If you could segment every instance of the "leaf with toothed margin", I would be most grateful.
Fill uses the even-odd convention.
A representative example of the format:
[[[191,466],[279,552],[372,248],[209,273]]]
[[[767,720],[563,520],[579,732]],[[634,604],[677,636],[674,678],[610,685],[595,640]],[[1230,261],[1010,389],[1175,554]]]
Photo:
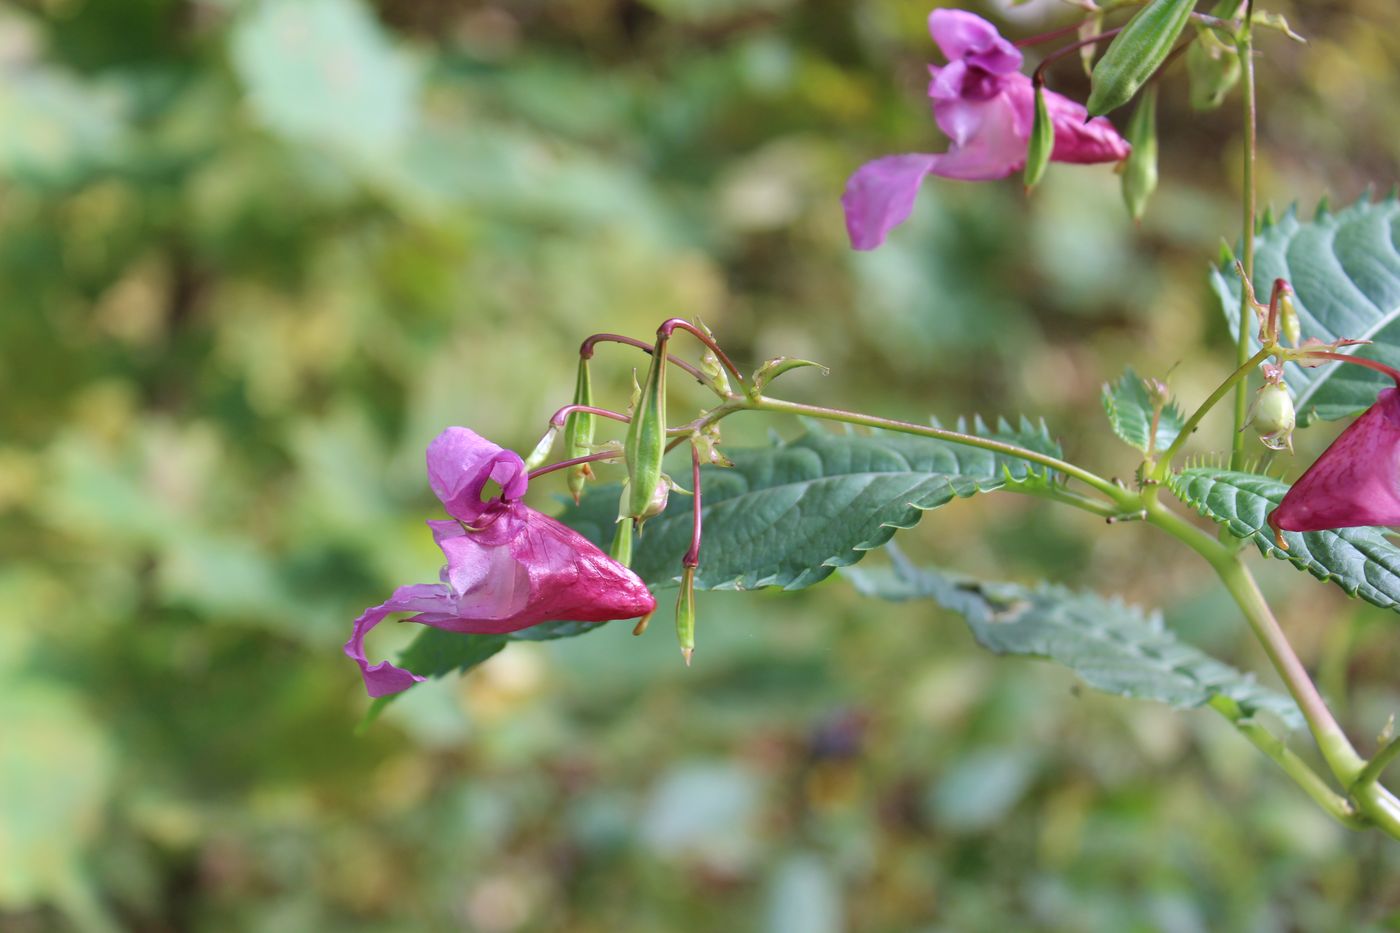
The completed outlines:
[[[886,432],[863,435],[811,430],[796,440],[766,448],[727,451],[735,467],[702,470],[704,540],[695,585],[702,589],[805,588],[825,578],[836,567],[854,563],[868,550],[887,542],[897,529],[914,526],[923,512],[953,500],[1019,483],[1048,483],[1047,471],[1021,459],[945,441]],[[691,500],[674,495],[665,513],[648,521],[634,548],[633,568],[650,586],[664,586],[679,577],[681,557],[690,543]],[[617,486],[592,489],[579,506],[569,506],[559,518],[606,548],[611,541],[617,510]],[[954,430],[994,438],[1058,458],[1060,451],[1043,424],[999,422],[994,430],[978,418],[970,426],[961,421]]]
[[[1114,433],[1128,444],[1149,455],[1169,448],[1184,426],[1185,419],[1175,401],[1168,399],[1158,414],[1144,381],[1129,366],[1117,383],[1104,383],[1101,395],[1102,403]],[[1155,438],[1150,436],[1153,432],[1154,413],[1156,417]]]
[[[1276,221],[1267,217],[1255,239],[1254,287],[1259,300],[1266,303],[1276,277],[1291,282],[1302,336],[1328,342],[1343,338],[1370,340],[1370,344],[1351,351],[1400,369],[1400,202],[1393,192],[1381,201],[1362,200],[1334,214],[1323,201],[1310,222],[1300,221],[1295,205]],[[1300,424],[1349,417],[1371,405],[1388,382],[1381,374],[1355,366],[1334,362],[1312,369],[1286,364],[1286,379],[1295,396]],[[1241,300],[1241,283],[1234,267],[1234,256],[1226,249],[1210,277],[1233,334],[1237,330]],[[1251,347],[1257,351],[1259,344],[1252,334]]]
[[[1168,479],[1172,493],[1204,515],[1222,524],[1235,536],[1253,542],[1264,555],[1285,560],[1323,580],[1334,582],[1351,596],[1357,596],[1380,607],[1400,611],[1400,550],[1380,528],[1360,527],[1301,533],[1282,532],[1289,549],[1278,548],[1272,528],[1266,524],[1266,516],[1280,503],[1289,485],[1268,476],[1208,467],[1190,467]]]
[[[1120,600],[1043,583],[1033,587],[980,581],[914,565],[891,547],[892,566],[849,568],[841,572],[864,594],[892,601],[928,599],[963,616],[977,641],[993,653],[1046,658],[1068,667],[1093,689],[1112,694],[1161,702],[1180,709],[1204,706],[1217,694],[1235,700],[1247,715],[1266,710],[1294,729],[1303,727],[1303,719],[1290,697],[1256,684],[1254,678],[1178,640],[1155,612],[1147,613]]]
[[[1059,481],[1056,474],[1026,460],[945,441],[886,432],[863,434],[810,430],[790,443],[777,439],[768,447],[727,450],[734,467],[702,467],[704,540],[695,585],[702,589],[745,589],[774,585],[796,590],[824,579],[837,567],[854,563],[868,550],[887,542],[897,529],[914,526],[923,512],[958,498],[1004,488],[1034,489]],[[399,658],[404,667],[430,677],[465,670],[493,655],[509,640],[538,640],[569,637],[593,630],[598,625],[552,621],[506,636],[463,635],[426,628]],[[690,541],[692,508],[689,496],[673,495],[665,512],[649,521],[634,548],[633,569],[654,589],[674,583]],[[619,486],[591,486],[578,505],[568,504],[559,518],[607,551],[615,529]],[[994,429],[980,419],[958,422],[954,430],[994,439],[1057,458],[1062,454],[1045,425],[1023,418],[1015,425],[999,419]],[[391,698],[375,702],[367,719],[377,715]]]

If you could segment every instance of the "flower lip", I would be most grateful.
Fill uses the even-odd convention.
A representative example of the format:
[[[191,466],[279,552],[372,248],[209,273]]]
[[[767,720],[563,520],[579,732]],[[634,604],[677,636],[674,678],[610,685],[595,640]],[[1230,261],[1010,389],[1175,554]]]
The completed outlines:
[[[1003,75],[1019,71],[1023,60],[1022,53],[1010,42],[1001,36],[995,26],[984,18],[963,10],[953,9],[934,9],[928,17],[928,26],[931,37],[950,62],[964,60],[969,65],[993,75]]]
[[[427,451],[427,465],[430,485],[449,515],[473,526],[483,514],[523,497],[528,486],[528,479],[523,460],[515,452],[504,449],[466,428],[453,426],[444,430],[430,444]],[[500,498],[484,502],[481,497],[487,483],[495,481],[501,488]]]
[[[1292,486],[1268,517],[1268,523],[1278,531],[1308,532],[1348,527],[1400,524],[1400,389],[1388,388],[1380,392],[1375,403],[1342,432]]]

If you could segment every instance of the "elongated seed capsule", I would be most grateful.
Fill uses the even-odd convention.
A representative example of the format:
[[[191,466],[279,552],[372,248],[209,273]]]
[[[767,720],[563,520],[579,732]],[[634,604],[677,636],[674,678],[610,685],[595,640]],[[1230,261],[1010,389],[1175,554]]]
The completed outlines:
[[[637,530],[641,532],[641,525],[653,503],[656,488],[661,479],[661,470],[666,440],[666,356],[668,337],[659,335],[653,353],[651,363],[629,426],[624,445],[628,482],[620,516],[637,519]]]
[[[592,452],[595,418],[591,413],[575,411],[567,417],[564,430],[565,460],[585,456]],[[581,356],[578,368],[574,404],[592,406],[592,393],[589,360]],[[587,480],[594,475],[589,464],[585,463],[570,468],[567,477],[567,487],[577,504]]]
[[[610,549],[611,558],[624,566],[629,566],[632,554],[634,520],[630,517],[623,517],[616,523],[614,537]]]
[[[1078,31],[1078,38],[1082,41],[1098,35],[1104,31],[1104,16],[1102,11],[1098,10],[1081,24]],[[1097,42],[1090,42],[1080,47],[1080,58],[1086,77],[1091,75],[1098,44]]]
[[[1289,345],[1296,347],[1300,345],[1301,339],[1301,331],[1299,318],[1291,296],[1286,293],[1279,298],[1279,325],[1280,333]]]
[[[1152,0],[1135,15],[1112,42],[1093,70],[1091,92],[1085,106],[1092,117],[1110,112],[1130,100],[1163,62],[1185,27],[1194,8],[1196,0]]]
[[[1141,220],[1148,202],[1158,183],[1158,145],[1156,121],[1157,88],[1155,82],[1143,91],[1127,129],[1127,138],[1132,148],[1123,168],[1121,183],[1124,200],[1133,220]]]
[[[695,646],[695,615],[694,582],[695,567],[691,566],[684,566],[676,608],[676,630],[681,652],[686,665],[690,665]]]
[[[1037,83],[1035,87],[1035,105],[1034,118],[1028,145],[1023,181],[1027,194],[1040,182],[1049,163],[1055,140],[1055,132],[1053,124],[1049,117],[1043,87]]]

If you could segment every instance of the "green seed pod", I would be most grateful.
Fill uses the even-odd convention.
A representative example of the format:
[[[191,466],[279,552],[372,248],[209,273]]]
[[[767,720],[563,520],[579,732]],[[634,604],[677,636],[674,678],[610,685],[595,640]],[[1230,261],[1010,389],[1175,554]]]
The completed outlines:
[[[1081,41],[1100,34],[1104,31],[1104,16],[1102,10],[1097,10],[1079,26],[1078,37]],[[1084,73],[1086,77],[1091,75],[1098,44],[1097,42],[1091,42],[1082,46],[1079,51]]]
[[[610,549],[611,558],[624,566],[629,566],[632,554],[634,520],[629,517],[623,517],[616,523],[615,534]],[[623,501],[626,501],[627,491],[624,483]]]
[[[1292,450],[1291,436],[1296,424],[1295,408],[1287,387],[1281,384],[1267,383],[1260,389],[1256,398],[1252,423],[1263,444],[1273,450]]]
[[[559,433],[559,428],[552,425],[538,443],[536,447],[524,461],[526,471],[532,471],[543,465],[548,456]]]
[[[1197,0],[1152,0],[1135,15],[1113,41],[1093,70],[1091,91],[1086,107],[1091,116],[1103,115],[1128,102],[1166,59],[1173,45],[1184,29]]]
[[[1043,87],[1037,84],[1035,88],[1035,110],[1033,124],[1028,144],[1027,154],[1023,178],[1025,188],[1028,193],[1040,182],[1049,163],[1055,140],[1055,133],[1053,124],[1049,117]]]
[[[573,459],[585,456],[592,452],[595,423],[595,416],[589,413],[573,412],[566,419],[564,431],[565,459]],[[588,359],[581,357],[578,368],[574,404],[592,406],[591,376]],[[570,468],[567,477],[567,486],[576,503],[578,502],[586,481],[593,476],[590,464],[584,463]]]
[[[1238,50],[1233,46],[1221,41],[1212,30],[1202,28],[1199,35],[1186,52],[1186,66],[1189,80],[1191,105],[1195,110],[1204,111],[1218,108],[1241,77],[1242,69]]]
[[[658,337],[653,353],[650,367],[634,410],[624,444],[624,451],[628,476],[627,493],[622,505],[621,516],[638,519],[638,532],[654,497],[656,488],[662,477],[661,469],[666,440],[666,366],[667,337]]]
[[[694,566],[684,567],[676,608],[676,628],[679,645],[686,665],[690,665],[695,645],[695,631]]]
[[[1157,87],[1154,82],[1143,91],[1127,130],[1127,139],[1132,149],[1123,167],[1121,181],[1123,198],[1133,220],[1139,221],[1145,213],[1146,206],[1158,183],[1158,144],[1156,126]]]

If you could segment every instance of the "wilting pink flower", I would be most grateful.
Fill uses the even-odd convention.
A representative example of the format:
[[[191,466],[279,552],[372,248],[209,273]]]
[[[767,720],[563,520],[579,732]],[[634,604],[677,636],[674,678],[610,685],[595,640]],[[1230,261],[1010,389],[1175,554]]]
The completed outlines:
[[[1300,532],[1358,526],[1400,524],[1400,389],[1390,388],[1380,392],[1376,402],[1342,432],[1293,485],[1267,520],[1277,530]]]
[[[1034,93],[1031,80],[1019,71],[1023,55],[987,21],[967,11],[937,9],[928,16],[932,38],[950,62],[945,66],[930,66],[929,95],[936,123],[952,142],[947,152],[939,154],[907,154],[884,157],[863,165],[850,178],[842,198],[848,232],[854,249],[869,250],[881,245],[888,231],[909,217],[921,181],[930,174],[961,180],[985,180],[1007,177],[1024,166],[1034,115]],[[1131,148],[1104,117],[1087,120],[1085,107],[1046,89],[1046,106],[1056,133],[1051,160],[1072,163],[1116,162],[1128,156]]]
[[[400,586],[386,602],[368,609],[358,617],[344,652],[360,666],[369,696],[377,697],[402,691],[425,678],[385,661],[371,665],[364,656],[364,636],[390,613],[415,612],[408,620],[459,633],[495,634],[511,632],[550,620],[597,622],[645,615],[655,610],[654,598],[638,577],[573,530],[521,502],[528,480],[522,459],[462,427],[450,427],[437,437],[427,449],[427,464],[431,487],[453,519],[427,522],[446,558],[439,583]],[[484,502],[481,495],[488,480],[496,482],[503,492],[499,498]]]

